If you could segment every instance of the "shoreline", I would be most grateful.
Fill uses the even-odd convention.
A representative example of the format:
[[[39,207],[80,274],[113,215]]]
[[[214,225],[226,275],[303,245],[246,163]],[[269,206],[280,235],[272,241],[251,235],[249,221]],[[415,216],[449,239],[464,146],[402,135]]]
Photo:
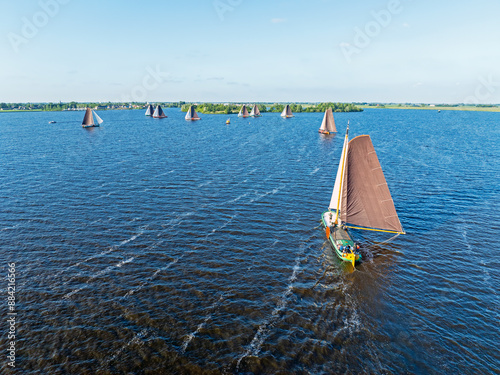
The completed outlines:
[[[401,106],[402,107],[396,106],[389,106],[377,107],[373,106],[359,105],[360,108],[367,109],[393,109],[412,110],[410,109],[417,110],[432,110],[437,111],[441,110],[446,111],[461,111],[484,112],[500,112],[500,107],[475,107],[471,106],[455,107],[428,107],[430,106],[423,107]]]

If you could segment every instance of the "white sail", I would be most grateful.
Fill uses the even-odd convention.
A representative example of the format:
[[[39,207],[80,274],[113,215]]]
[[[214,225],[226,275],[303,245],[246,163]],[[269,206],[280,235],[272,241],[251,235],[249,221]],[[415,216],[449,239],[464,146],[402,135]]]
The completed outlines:
[[[342,171],[345,170],[345,160],[347,156],[348,150],[348,132],[346,135],[343,147],[340,161],[335,181],[335,183],[329,207],[330,210],[336,210],[340,207],[342,207],[342,199],[341,195],[339,201],[339,195],[341,191],[341,180],[343,180],[342,176]]]
[[[103,120],[99,117],[95,111],[93,111],[93,113],[96,118],[99,125],[103,123]]]
[[[286,117],[287,115],[287,108],[286,105],[281,115],[281,117]]]

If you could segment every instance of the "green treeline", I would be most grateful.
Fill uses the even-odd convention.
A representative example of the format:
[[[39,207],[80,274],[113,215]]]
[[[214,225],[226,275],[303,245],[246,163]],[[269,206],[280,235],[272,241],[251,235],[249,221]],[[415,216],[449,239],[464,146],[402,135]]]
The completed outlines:
[[[221,104],[205,103],[195,104],[190,103],[184,104],[181,108],[182,112],[187,112],[190,106],[194,106],[197,112],[204,114],[238,114],[242,106],[241,104]],[[263,104],[257,104],[258,107],[261,113],[268,112],[267,106]],[[253,107],[247,106],[248,113],[250,113]]]
[[[325,112],[328,108],[332,108],[333,112],[362,112],[363,109],[353,104],[349,103],[333,103],[330,102],[326,103],[322,103],[311,106],[306,108],[303,112]]]
[[[0,103],[0,110],[28,111],[32,110],[41,111],[61,111],[81,109],[88,107],[102,110],[111,109],[142,109],[146,108],[148,103],[140,102],[99,102],[101,103],[93,102],[71,102],[65,103]],[[164,108],[180,108],[186,113],[190,105],[193,105],[199,113],[206,114],[238,114],[241,108],[242,104],[234,103],[204,103],[192,104],[182,101],[177,102],[159,102],[152,104],[155,106],[159,104]],[[307,112],[324,112],[327,108],[332,108],[334,112],[361,112],[363,109],[353,104],[339,103],[299,104],[294,103],[290,105],[292,112],[296,113]],[[261,113],[270,112],[277,112],[281,113],[285,107],[285,104],[273,103],[256,103]],[[252,110],[252,104],[248,104],[247,108],[249,112]]]
[[[138,102],[99,102],[73,102],[65,103],[60,102],[58,103],[0,103],[0,109],[7,111],[28,111],[32,110],[37,111],[61,111],[83,109],[87,107],[96,108],[103,110],[108,109],[142,109],[146,107],[148,103]],[[164,108],[175,107],[180,107],[186,102],[166,102],[164,103],[155,103],[160,105]]]
[[[330,108],[335,112],[360,112],[364,110],[353,104],[341,103],[320,103],[318,104],[310,105],[290,104],[291,111],[295,113],[308,112],[323,112]],[[228,104],[200,103],[198,104],[189,103],[182,105],[181,110],[186,113],[191,105],[195,107],[196,111],[203,114],[238,114],[243,104],[234,104],[230,103]],[[280,113],[284,110],[285,105],[276,103],[274,104],[257,104],[258,107],[261,113],[269,112]],[[250,112],[253,106],[247,106],[248,111]]]

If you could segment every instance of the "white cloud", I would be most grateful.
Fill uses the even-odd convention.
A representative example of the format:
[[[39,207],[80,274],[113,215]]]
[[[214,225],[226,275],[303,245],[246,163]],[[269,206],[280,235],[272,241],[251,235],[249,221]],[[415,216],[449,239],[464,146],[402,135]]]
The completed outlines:
[[[286,21],[285,19],[281,18],[275,18],[271,19],[271,22],[274,23],[282,23]]]

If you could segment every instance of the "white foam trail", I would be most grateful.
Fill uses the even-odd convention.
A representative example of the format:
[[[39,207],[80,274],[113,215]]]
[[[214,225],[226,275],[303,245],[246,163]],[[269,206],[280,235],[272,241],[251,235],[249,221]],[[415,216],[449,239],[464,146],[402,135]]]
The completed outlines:
[[[496,315],[498,315],[499,306],[500,304],[498,296],[497,289],[493,285],[491,281],[491,276],[486,268],[486,264],[483,259],[481,270],[484,276],[483,279],[484,283],[483,285],[487,286],[490,290],[494,296],[495,303],[494,301],[495,308],[497,312]],[[469,243],[467,235],[467,229],[464,224],[462,235],[465,244],[467,248],[467,253],[470,258],[473,258],[475,254],[473,250],[473,246]]]
[[[141,232],[134,235],[128,239],[121,242],[117,245],[113,246],[106,250],[96,255],[87,258],[79,262],[69,266],[55,274],[54,277],[55,278],[72,268],[77,267],[94,259],[101,257],[119,249],[120,247],[133,241],[142,235],[147,226],[143,228]],[[67,284],[81,273],[74,276],[61,285]]]
[[[313,175],[320,171],[320,168],[314,168],[316,169],[309,174],[312,175]]]
[[[211,232],[206,235],[203,240],[207,240],[208,238],[209,237],[215,234],[216,232],[221,230],[228,226],[234,219],[239,214],[234,214],[234,215],[230,217],[230,219],[220,226],[211,230]]]
[[[148,329],[144,329],[139,333],[137,334],[123,346],[118,350],[109,358],[101,365],[97,371],[98,374],[102,370],[104,370],[104,367],[108,364],[113,361],[124,352],[126,348],[134,344],[137,345],[143,345],[145,341],[145,340],[150,333],[154,333],[150,330]]]
[[[212,304],[208,309],[210,312],[198,326],[196,330],[192,333],[188,335],[183,344],[181,350],[181,354],[185,353],[187,347],[190,343],[206,324],[212,317],[213,316],[213,312],[218,306],[221,302],[223,300],[224,294],[220,296],[219,300]]]
[[[2,228],[0,231],[5,231],[17,228],[21,225],[19,224],[17,224],[17,225],[9,227]]]
[[[248,193],[245,193],[239,196],[238,197],[228,201],[227,201],[222,204],[229,204],[238,202],[239,200],[246,197],[250,193],[246,192]]]
[[[183,255],[175,259],[167,265],[164,267],[160,268],[154,272],[152,276],[151,276],[134,289],[127,292],[122,298],[123,299],[124,299],[137,292],[142,289],[145,285],[154,280],[159,273],[164,271],[168,269],[175,264],[181,259],[184,257],[184,253]]]
[[[260,200],[261,199],[269,195],[273,195],[280,191],[281,188],[276,188],[272,190],[264,193],[265,194],[258,195],[254,198],[250,200],[250,203],[253,203]]]
[[[66,294],[63,298],[69,300],[72,296],[76,294],[82,290],[87,288],[88,287],[90,282],[99,277],[109,273],[114,269],[116,268],[120,268],[124,265],[131,262],[136,258],[132,257],[128,259],[120,262],[114,265],[110,266],[103,270],[90,277],[86,282],[86,285],[74,290],[71,292]]]
[[[289,298],[292,294],[293,286],[294,281],[297,279],[298,272],[300,271],[300,263],[302,259],[300,256],[296,258],[292,274],[289,279],[289,284],[285,292],[282,294],[280,299],[273,311],[270,318],[266,319],[259,327],[257,332],[245,352],[240,357],[237,362],[237,370],[241,362],[245,357],[252,356],[258,356],[259,353],[264,342],[268,337],[280,314],[287,306]]]

